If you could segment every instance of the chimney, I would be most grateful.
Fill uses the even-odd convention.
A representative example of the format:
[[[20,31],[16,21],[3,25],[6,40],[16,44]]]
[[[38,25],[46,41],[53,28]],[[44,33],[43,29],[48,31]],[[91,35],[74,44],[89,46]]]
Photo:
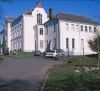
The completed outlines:
[[[49,11],[49,20],[52,20],[54,17],[53,8],[50,8]]]

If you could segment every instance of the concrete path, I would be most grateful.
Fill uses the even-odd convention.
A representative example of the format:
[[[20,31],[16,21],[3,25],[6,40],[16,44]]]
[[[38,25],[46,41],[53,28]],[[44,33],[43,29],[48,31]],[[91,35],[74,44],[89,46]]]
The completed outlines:
[[[40,57],[22,58],[8,57],[4,57],[4,61],[1,65],[0,63],[0,91],[40,91],[41,87],[43,83],[44,78],[46,74],[46,73],[50,67],[56,64],[61,64],[65,62],[59,61],[55,61],[52,59],[48,59]]]

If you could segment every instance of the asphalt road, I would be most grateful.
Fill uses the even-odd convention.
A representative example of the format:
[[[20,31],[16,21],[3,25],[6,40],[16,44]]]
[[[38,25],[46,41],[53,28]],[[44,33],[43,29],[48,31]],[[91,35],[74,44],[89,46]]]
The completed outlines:
[[[29,58],[23,57],[24,58],[10,57],[4,57],[4,61],[1,65],[0,63],[0,91],[40,91],[42,84],[43,84],[44,78],[49,68],[56,64],[61,64],[65,62],[61,61],[54,61],[53,59],[49,59],[40,57],[33,57]]]

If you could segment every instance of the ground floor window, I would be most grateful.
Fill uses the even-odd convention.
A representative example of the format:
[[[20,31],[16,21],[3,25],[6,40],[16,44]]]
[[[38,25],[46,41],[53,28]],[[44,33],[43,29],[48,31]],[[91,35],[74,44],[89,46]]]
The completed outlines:
[[[73,37],[72,42],[72,49],[76,48],[75,47],[75,39]]]
[[[40,48],[43,48],[43,40],[40,40]]]
[[[66,38],[66,48],[69,49],[69,38]]]

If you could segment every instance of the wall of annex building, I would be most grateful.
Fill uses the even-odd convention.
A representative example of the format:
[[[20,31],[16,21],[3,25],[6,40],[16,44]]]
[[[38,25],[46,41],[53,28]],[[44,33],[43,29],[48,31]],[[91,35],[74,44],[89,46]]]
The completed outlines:
[[[36,36],[36,47],[39,47],[36,49],[40,51],[43,52],[45,51],[45,32],[44,25],[37,25]]]
[[[23,50],[26,52],[30,52],[34,50],[35,50],[35,36],[34,25],[33,27],[34,23],[34,19],[33,16],[28,15],[24,15],[23,18]]]
[[[23,50],[23,17],[20,17],[20,19],[15,20],[13,24],[12,22],[11,31],[11,51],[19,51]]]
[[[58,44],[59,39],[58,36],[59,38],[58,34],[59,36],[58,29],[58,23],[49,22],[46,26],[45,24],[45,46],[46,50],[47,50],[51,49],[50,50],[54,49],[58,49],[58,48],[59,42]]]
[[[4,33],[2,34],[0,34],[0,45],[3,47],[0,47],[0,54],[4,53],[3,52],[4,46]]]
[[[67,55],[83,55],[92,54],[96,53],[92,51],[89,46],[88,42],[89,40],[94,38],[96,36],[95,32],[94,27],[96,27],[95,25],[85,24],[81,23],[73,22],[59,21],[60,35],[60,48],[64,50],[65,51]],[[73,46],[72,39],[74,39],[74,44]],[[83,29],[80,27],[83,26]],[[84,27],[87,26],[87,29]],[[91,27],[90,29],[88,28]],[[68,41],[67,39],[68,37]],[[74,45],[74,49],[73,47]]]
[[[11,51],[11,29],[10,25],[11,27],[11,23],[7,22],[6,24],[5,31],[6,44],[6,49],[10,51],[9,52]]]

